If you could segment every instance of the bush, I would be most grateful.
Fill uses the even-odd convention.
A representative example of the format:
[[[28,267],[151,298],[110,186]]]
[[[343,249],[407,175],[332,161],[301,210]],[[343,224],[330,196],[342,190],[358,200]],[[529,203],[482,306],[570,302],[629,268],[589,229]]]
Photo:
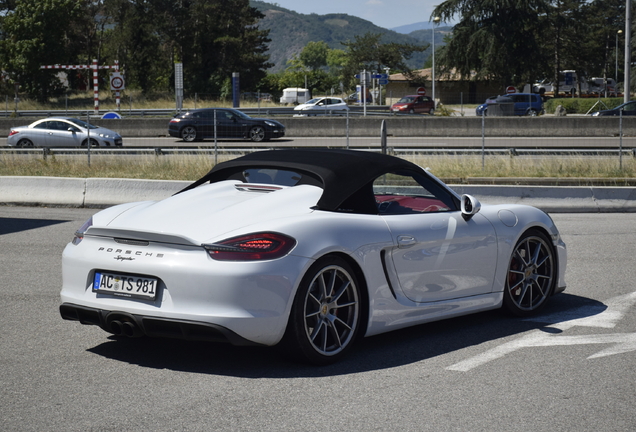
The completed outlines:
[[[586,114],[596,104],[597,104],[593,111],[611,109],[622,104],[624,98],[578,98],[550,98],[544,103],[544,107],[547,113],[553,114],[555,111],[558,105],[562,105],[568,114]],[[598,103],[600,101],[603,103]]]

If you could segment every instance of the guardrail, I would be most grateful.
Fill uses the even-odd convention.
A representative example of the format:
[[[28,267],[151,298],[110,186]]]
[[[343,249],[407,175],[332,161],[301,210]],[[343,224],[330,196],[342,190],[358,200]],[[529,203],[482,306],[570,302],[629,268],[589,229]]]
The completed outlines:
[[[584,156],[589,157],[608,156],[627,156],[636,157],[636,148],[626,149],[540,149],[524,148],[492,148],[488,149],[468,148],[454,148],[450,149],[434,148],[410,148],[388,147],[386,152],[395,155],[506,155],[512,157],[532,156],[536,157],[567,156]],[[189,154],[194,155],[198,154],[203,155],[220,153],[225,154],[244,154],[259,151],[276,149],[276,146],[267,146],[251,147],[247,146],[242,148],[230,147],[177,147],[91,148],[90,153],[94,155],[147,155],[164,156]],[[28,148],[0,147],[0,154],[31,155],[41,155],[44,160],[49,156],[62,155],[88,155],[89,149],[83,148]],[[366,148],[356,148],[356,150],[379,152],[383,150],[379,147],[370,147]]]
[[[60,116],[82,118],[99,118],[108,112],[116,112],[122,116],[131,117],[172,117],[177,113],[177,109],[167,108],[159,109],[122,109],[119,111],[100,110],[98,115],[92,110],[19,110],[15,111],[9,110],[0,111],[0,118],[19,117],[49,117]],[[328,110],[307,111],[303,112],[295,111],[293,107],[239,107],[237,109],[250,116],[291,115],[316,115],[341,116],[346,115],[341,112]],[[366,115],[385,115],[389,114],[389,106],[372,105],[366,107]],[[349,106],[349,115],[359,116],[364,114],[364,106],[352,106]],[[187,112],[189,109],[182,109],[181,112]]]

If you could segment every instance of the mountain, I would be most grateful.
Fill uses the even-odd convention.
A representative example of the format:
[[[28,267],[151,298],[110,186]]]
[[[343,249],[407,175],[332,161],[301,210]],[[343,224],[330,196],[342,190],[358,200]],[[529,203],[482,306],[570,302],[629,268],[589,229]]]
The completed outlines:
[[[452,32],[453,27],[447,26],[441,26],[435,28],[435,48],[445,45],[444,37],[449,36]],[[432,29],[428,29],[416,30],[407,34],[411,37],[421,42],[429,44],[432,42]]]
[[[422,30],[431,29],[434,23],[428,22],[420,22],[411,24],[404,25],[390,29],[398,33],[404,34],[408,34],[418,30]]]
[[[403,34],[377,26],[366,20],[346,14],[329,14],[325,15],[311,14],[301,14],[279,6],[261,1],[250,0],[250,5],[261,12],[266,16],[258,23],[260,29],[270,29],[269,37],[271,41],[269,45],[270,62],[276,65],[269,70],[274,73],[285,68],[288,60],[301,52],[308,42],[325,41],[331,49],[345,49],[341,42],[353,41],[356,35],[362,36],[367,33],[382,33],[382,42],[407,43],[411,44],[426,45],[430,43],[430,39],[426,42],[424,34],[414,36]],[[409,66],[414,69],[422,68],[426,60],[430,54],[430,50],[420,53],[415,53],[409,62]],[[437,32],[442,28],[437,28],[435,46],[439,45],[444,42],[442,37],[437,38]]]

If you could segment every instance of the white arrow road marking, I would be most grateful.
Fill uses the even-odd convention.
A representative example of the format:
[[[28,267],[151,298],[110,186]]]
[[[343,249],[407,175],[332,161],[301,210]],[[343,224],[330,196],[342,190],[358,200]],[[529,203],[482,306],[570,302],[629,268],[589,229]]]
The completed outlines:
[[[486,352],[463,361],[446,368],[447,370],[462,371],[468,371],[487,362],[501,358],[505,355],[526,347],[579,345],[584,344],[601,344],[612,343],[617,344],[588,357],[588,359],[604,357],[612,355],[636,351],[636,333],[624,333],[593,335],[567,336],[557,335],[539,330],[536,330],[515,340],[501,345]],[[606,301],[607,309],[600,313],[590,316],[590,312],[599,307],[583,307],[571,312],[561,314],[557,313],[533,318],[526,320],[553,324],[549,328],[565,331],[575,326],[579,326],[603,328],[614,328],[630,307],[636,304],[636,292],[616,297]],[[582,318],[575,318],[568,320],[563,320],[571,316],[586,316]]]

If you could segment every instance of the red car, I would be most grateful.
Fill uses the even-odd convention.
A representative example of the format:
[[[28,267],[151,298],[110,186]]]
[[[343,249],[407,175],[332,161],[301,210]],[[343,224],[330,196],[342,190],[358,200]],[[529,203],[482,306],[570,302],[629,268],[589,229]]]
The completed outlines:
[[[427,113],[433,116],[435,109],[435,105],[433,100],[429,96],[409,95],[403,97],[397,102],[392,105],[390,109],[392,112],[407,113],[413,114],[416,113]]]

